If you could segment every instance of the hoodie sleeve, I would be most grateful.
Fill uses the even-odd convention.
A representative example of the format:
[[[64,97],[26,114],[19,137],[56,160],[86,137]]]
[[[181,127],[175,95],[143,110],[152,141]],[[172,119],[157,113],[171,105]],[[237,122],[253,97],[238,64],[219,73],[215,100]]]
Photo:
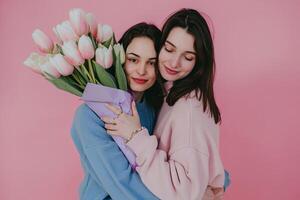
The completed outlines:
[[[155,136],[149,136],[146,129],[133,138],[128,144],[137,155],[137,163],[138,165],[137,170],[140,175],[143,182],[155,195],[161,199],[201,199],[205,191],[208,184],[208,156],[200,152],[196,148],[187,147],[180,149],[169,155],[165,151],[157,149],[157,140]]]
[[[169,144],[171,150],[168,152],[158,148],[158,141],[155,135],[151,136],[148,133],[147,129],[144,129],[135,136],[132,140],[128,142],[128,146],[134,151],[137,156],[137,170],[141,177],[144,183],[155,195],[161,199],[201,199],[204,195],[208,185],[209,181],[210,166],[208,144],[209,140],[206,139],[204,120],[200,117],[204,116],[201,112],[193,112],[194,108],[187,103],[182,106],[174,107],[174,111],[172,112],[170,124],[164,124],[167,126],[171,126],[171,134],[169,137],[169,141],[161,140],[168,137],[163,137],[163,133],[159,133],[161,136],[160,141],[167,145]],[[192,137],[196,134],[197,138]],[[197,141],[191,141],[192,139]]]

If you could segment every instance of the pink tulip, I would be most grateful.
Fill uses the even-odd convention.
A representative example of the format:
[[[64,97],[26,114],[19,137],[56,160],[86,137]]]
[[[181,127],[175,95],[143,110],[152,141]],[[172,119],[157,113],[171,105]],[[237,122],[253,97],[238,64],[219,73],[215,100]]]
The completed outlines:
[[[76,41],[80,38],[78,36],[73,29],[70,22],[66,20],[67,21],[62,22],[62,23],[57,25],[54,29],[54,33],[57,35],[59,40],[64,42],[71,41]]]
[[[60,35],[57,30],[57,26],[53,27],[52,29],[58,41],[57,43],[60,44],[64,43],[63,42],[60,36]]]
[[[107,69],[111,67],[113,63],[113,57],[112,46],[109,46],[108,50],[106,47],[102,46],[98,48],[97,47],[96,54],[96,62],[102,66],[103,68]]]
[[[57,69],[55,68],[49,60],[48,58],[48,62],[47,60],[44,64],[41,65],[41,70],[44,72],[46,72],[51,75],[57,78],[59,78],[61,75]],[[48,77],[46,73],[45,76],[47,76]]]
[[[86,15],[84,11],[81,9],[77,8],[75,9],[71,9],[69,13],[69,19],[73,28],[74,28],[76,34],[80,36],[84,34],[87,34],[89,30],[89,27],[86,20]]]
[[[78,44],[78,48],[81,55],[84,59],[91,59],[93,58],[95,53],[93,45],[91,40],[88,36],[84,35],[82,35],[79,40]]]
[[[65,42],[62,46],[62,49],[65,56],[65,57],[69,63],[76,67],[84,63],[84,59],[82,58],[75,42],[76,41],[67,41],[69,42]]]
[[[54,46],[54,45],[51,39],[43,32],[39,29],[36,29],[32,34],[32,36],[33,40],[38,47],[41,52],[45,53],[49,53],[53,50]]]
[[[115,54],[115,55],[120,57],[120,61],[122,65],[123,64],[125,63],[125,52],[123,46],[124,45],[117,43],[119,44],[115,44],[113,47]]]
[[[93,15],[94,14],[88,13],[86,15],[86,19],[87,23],[89,26],[89,30],[94,38],[96,38],[97,34],[97,24],[95,19]]]
[[[23,62],[24,65],[28,67],[35,72],[39,74],[42,74],[42,72],[40,68],[40,64],[42,59],[44,59],[44,56],[41,56],[40,54],[33,52],[35,53],[31,53],[29,57]]]
[[[106,41],[112,37],[113,36],[113,32],[111,27],[108,25],[104,25],[98,24],[97,37],[97,41],[100,43],[102,43]]]
[[[59,54],[56,54],[56,55],[50,58],[49,59],[50,63],[54,66],[61,75],[66,76],[71,75],[73,73],[74,67],[65,60],[63,55]]]

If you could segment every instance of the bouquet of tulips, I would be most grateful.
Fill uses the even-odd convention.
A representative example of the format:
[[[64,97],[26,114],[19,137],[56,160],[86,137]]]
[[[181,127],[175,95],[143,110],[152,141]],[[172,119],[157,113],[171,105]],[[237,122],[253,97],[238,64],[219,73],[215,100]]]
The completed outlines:
[[[33,33],[32,37],[40,52],[31,54],[24,62],[26,66],[44,77],[58,88],[80,97],[98,116],[110,116],[115,117],[113,113],[106,108],[105,103],[111,103],[115,105],[120,106],[125,113],[131,113],[130,105],[133,97],[127,92],[127,80],[122,65],[125,61],[125,53],[122,45],[117,43],[112,28],[108,25],[98,24],[91,13],[86,13],[81,9],[76,8],[69,11],[69,19],[55,26],[53,30],[57,38],[56,44],[43,32],[37,28]],[[117,143],[129,161],[132,167],[135,168],[135,154],[125,145],[125,141],[120,137],[114,136],[113,138]]]

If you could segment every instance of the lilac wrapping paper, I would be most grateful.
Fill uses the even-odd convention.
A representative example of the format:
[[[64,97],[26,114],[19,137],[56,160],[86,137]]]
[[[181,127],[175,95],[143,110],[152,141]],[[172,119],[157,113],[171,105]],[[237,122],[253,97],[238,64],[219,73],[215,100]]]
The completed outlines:
[[[127,114],[131,114],[131,108],[132,96],[128,92],[118,89],[112,88],[97,84],[88,83],[85,88],[85,89],[81,98],[99,117],[105,116],[114,117],[118,117],[104,105],[108,103],[121,107],[123,112]],[[132,168],[135,169],[136,165],[136,157],[134,153],[126,146],[125,141],[122,137],[116,136],[111,136],[117,144],[128,160]]]

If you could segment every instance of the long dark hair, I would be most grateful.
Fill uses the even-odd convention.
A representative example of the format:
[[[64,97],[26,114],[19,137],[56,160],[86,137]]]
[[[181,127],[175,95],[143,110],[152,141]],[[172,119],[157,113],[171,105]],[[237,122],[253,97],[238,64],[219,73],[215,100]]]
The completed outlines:
[[[221,115],[219,109],[217,105],[214,97],[213,84],[214,80],[215,70],[214,47],[210,31],[206,21],[199,12],[193,9],[188,9],[184,8],[176,12],[169,17],[165,23],[162,30],[161,47],[162,49],[168,36],[172,29],[176,27],[180,27],[184,29],[195,38],[194,47],[196,51],[196,60],[195,65],[192,71],[185,78],[175,81],[168,95],[166,100],[169,106],[173,106],[177,100],[195,90],[198,99],[203,101],[203,109],[204,113],[208,108],[211,115],[214,119],[215,123],[221,122]]]
[[[146,37],[152,40],[154,44],[155,51],[158,53],[160,49],[160,46],[161,32],[155,25],[146,23],[145,22],[141,22],[129,28],[123,35],[119,41],[123,46],[125,51],[134,38],[141,37]],[[155,71],[157,78],[157,79],[153,86],[146,90],[144,94],[144,97],[149,104],[158,112],[160,109],[163,102],[163,94],[161,77],[159,73],[158,67],[158,63],[156,61],[155,66]]]

